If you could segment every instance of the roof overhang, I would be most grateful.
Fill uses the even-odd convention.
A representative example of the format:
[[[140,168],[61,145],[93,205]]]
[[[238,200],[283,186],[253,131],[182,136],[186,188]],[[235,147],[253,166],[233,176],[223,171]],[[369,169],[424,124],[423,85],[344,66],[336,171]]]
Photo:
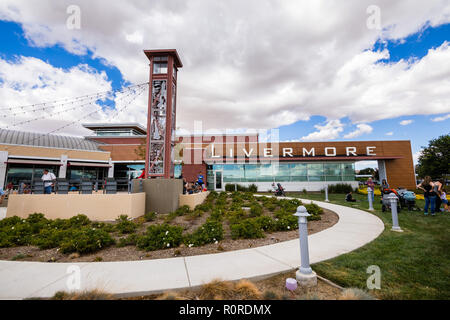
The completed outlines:
[[[175,66],[178,68],[182,68],[184,66],[183,65],[179,56],[176,49],[159,49],[155,50],[144,50],[145,55],[146,55],[149,60],[153,57],[158,56],[163,56],[170,55],[174,57],[175,62]]]

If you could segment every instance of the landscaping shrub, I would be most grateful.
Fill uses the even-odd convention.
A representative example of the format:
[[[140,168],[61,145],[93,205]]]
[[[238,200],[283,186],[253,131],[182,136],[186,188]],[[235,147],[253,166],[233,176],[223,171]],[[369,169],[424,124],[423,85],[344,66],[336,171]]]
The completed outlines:
[[[260,229],[263,229],[264,231],[268,231],[270,232],[275,230],[275,220],[270,217],[266,216],[262,216],[255,219],[256,223],[259,225]]]
[[[67,228],[76,227],[86,226],[91,224],[91,222],[87,216],[82,214],[75,216],[67,220]]]
[[[262,215],[263,210],[262,206],[257,203],[255,203],[250,206],[250,216],[253,217],[258,217]]]
[[[138,235],[134,233],[122,238],[120,238],[118,244],[117,242],[117,247],[122,247],[136,245],[139,238],[139,235]]]
[[[199,246],[211,243],[217,242],[223,239],[223,228],[221,222],[213,219],[208,219],[202,226],[197,229],[191,234],[185,237],[184,243],[188,246]]]
[[[240,222],[245,217],[245,213],[243,209],[240,206],[239,208],[235,210],[231,210],[227,212],[226,211],[226,216],[229,223],[231,224],[235,224]]]
[[[258,188],[257,185],[253,184],[252,184],[247,187],[243,186],[239,184],[226,184],[225,187],[225,191],[228,192],[236,192],[234,191],[241,192],[249,192],[254,193],[258,192]]]
[[[319,215],[323,214],[323,209],[316,204],[312,203],[310,204],[306,204],[305,207],[311,216],[308,217],[308,221],[321,220],[321,216]]]
[[[233,224],[231,226],[231,233],[232,239],[236,239],[240,238],[247,239],[264,238],[265,235],[261,227],[256,218],[249,218],[251,219],[246,219],[239,223]]]
[[[155,220],[157,216],[156,212],[149,212],[144,215],[144,218],[147,223],[148,222],[153,221]]]
[[[352,191],[353,191],[353,187],[349,184],[336,184],[334,185],[329,185],[328,187],[328,191],[329,193],[340,194],[346,194]]]
[[[182,237],[183,228],[179,226],[173,226],[166,224],[162,224],[160,225],[152,225],[148,227],[146,233],[137,240],[137,246],[141,249],[149,251],[161,249],[177,247],[182,242],[183,236]]]
[[[120,215],[118,219],[116,219],[117,223],[115,226],[115,230],[119,232],[121,234],[126,234],[133,233],[137,228],[137,224],[129,220],[127,215]]]
[[[114,239],[106,232],[104,230],[87,227],[85,227],[77,230],[73,230],[70,234],[70,237],[63,239],[60,248],[62,253],[69,253],[76,252],[80,254],[90,253],[95,252],[102,249],[107,247],[115,243]],[[68,235],[69,233],[65,234]]]

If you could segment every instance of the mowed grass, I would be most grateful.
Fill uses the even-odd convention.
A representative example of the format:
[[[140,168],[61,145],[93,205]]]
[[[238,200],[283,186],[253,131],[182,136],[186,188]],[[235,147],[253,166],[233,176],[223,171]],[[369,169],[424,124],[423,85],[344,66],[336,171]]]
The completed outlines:
[[[409,212],[403,209],[399,216],[399,223],[404,233],[391,232],[392,221],[390,212],[381,212],[380,197],[375,197],[374,212],[385,224],[385,229],[380,237],[363,247],[355,251],[324,262],[313,265],[313,269],[319,274],[344,287],[355,287],[367,290],[367,280],[370,274],[366,273],[368,267],[372,265],[380,266],[381,272],[381,290],[370,290],[371,294],[381,299],[450,299],[450,213],[437,213],[435,217],[429,216],[424,216],[423,211],[417,211]],[[368,210],[367,195],[354,194],[354,198],[359,202],[350,204],[344,201],[345,195],[329,194],[329,200],[333,203]],[[319,201],[324,201],[324,194],[308,194],[299,193],[287,195]],[[420,208],[424,208],[424,201],[420,200],[416,202]]]

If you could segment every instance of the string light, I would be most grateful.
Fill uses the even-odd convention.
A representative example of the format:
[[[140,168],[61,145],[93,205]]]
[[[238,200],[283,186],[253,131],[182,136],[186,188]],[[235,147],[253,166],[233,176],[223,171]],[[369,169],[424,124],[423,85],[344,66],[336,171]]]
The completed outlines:
[[[44,138],[49,135],[76,124],[100,111],[102,109],[96,109],[95,111],[91,112],[79,119],[71,122],[51,131],[47,133],[42,135],[38,135],[38,136],[34,138],[21,143],[22,144],[28,144],[38,139]],[[123,110],[127,108],[133,101],[145,91],[148,83],[144,83],[139,85],[133,86],[137,90],[132,90],[129,94],[117,99],[124,99],[128,97],[133,94],[135,94],[134,96],[124,107],[117,111],[115,117]],[[33,121],[48,118],[47,117],[40,117],[36,119],[29,120],[26,122],[31,122]],[[86,140],[81,140],[83,144]]]
[[[101,97],[106,96],[110,93],[119,93],[129,89],[137,88],[143,85],[149,84],[147,82],[139,84],[130,86],[120,89],[114,90],[110,90],[102,92],[91,94],[80,96],[79,97],[62,99],[53,101],[34,104],[29,105],[17,106],[4,107],[0,108],[0,111],[7,110],[20,109],[22,110],[26,108],[30,108],[35,107],[49,105],[49,106],[45,108],[50,108],[55,105],[63,105],[76,103],[85,100],[94,99],[98,100]],[[28,110],[23,112],[29,112]],[[37,110],[42,110],[41,108]],[[64,103],[57,103],[62,102]]]

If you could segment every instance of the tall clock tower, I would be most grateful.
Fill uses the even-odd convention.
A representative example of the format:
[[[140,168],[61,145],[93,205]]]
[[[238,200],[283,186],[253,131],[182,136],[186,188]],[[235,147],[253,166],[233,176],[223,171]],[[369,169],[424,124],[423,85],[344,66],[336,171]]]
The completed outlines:
[[[145,178],[154,178],[158,177],[168,179],[174,177],[174,146],[175,142],[176,110],[177,74],[179,69],[183,66],[176,49],[168,49],[166,50],[144,50],[145,55],[147,56],[150,62],[150,70],[147,127],[146,156]]]

